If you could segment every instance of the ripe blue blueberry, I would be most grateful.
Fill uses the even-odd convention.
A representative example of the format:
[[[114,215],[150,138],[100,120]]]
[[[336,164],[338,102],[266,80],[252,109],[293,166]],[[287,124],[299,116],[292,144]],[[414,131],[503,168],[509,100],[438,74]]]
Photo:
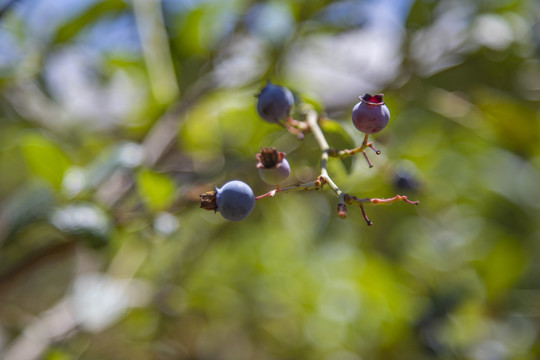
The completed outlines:
[[[255,204],[255,197],[251,188],[244,182],[237,180],[226,182],[220,189],[216,187],[216,191],[211,191],[200,195],[201,199],[201,208],[208,210],[213,210],[219,212],[226,220],[233,221],[239,221],[247,217],[253,209]]]
[[[289,163],[285,157],[286,154],[278,151],[274,148],[264,148],[264,146],[256,156],[258,161],[257,166],[259,169],[259,173],[262,179],[267,183],[271,185],[278,185],[284,182],[290,176],[290,167]]]
[[[383,94],[373,95],[365,94],[355,106],[352,111],[352,119],[353,123],[357,129],[367,134],[373,134],[378,132],[385,128],[389,122],[390,114],[388,107],[385,104],[383,100]]]
[[[260,92],[258,95],[257,110],[260,116],[266,121],[272,123],[277,123],[289,117],[294,101],[294,97],[290,90],[282,86],[271,84],[273,83],[268,83]]]

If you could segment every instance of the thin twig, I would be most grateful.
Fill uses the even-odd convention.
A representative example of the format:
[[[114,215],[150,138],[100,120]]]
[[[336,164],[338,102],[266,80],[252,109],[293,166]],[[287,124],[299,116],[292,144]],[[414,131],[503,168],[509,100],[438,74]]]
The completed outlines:
[[[285,187],[276,187],[276,189],[269,191],[269,192],[256,197],[255,199],[258,200],[268,197],[274,197],[277,193],[281,193],[286,192],[293,190],[317,190],[322,189],[323,185],[327,183],[326,179],[321,176],[314,181],[305,183],[298,184]]]
[[[345,149],[341,150],[330,148],[328,151],[329,156],[343,158],[354,155],[361,152],[364,156],[370,168],[374,167],[367,155],[365,151],[368,147],[372,149],[377,155],[381,155],[381,151],[375,148],[372,142],[368,142],[369,134],[365,134],[364,140],[361,146],[353,149]]]

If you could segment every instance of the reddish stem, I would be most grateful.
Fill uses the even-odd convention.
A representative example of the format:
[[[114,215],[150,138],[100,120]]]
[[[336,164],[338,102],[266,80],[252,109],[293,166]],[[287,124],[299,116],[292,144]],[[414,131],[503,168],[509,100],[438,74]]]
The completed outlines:
[[[381,153],[381,151],[375,148],[372,142],[368,143],[367,146],[371,148],[377,155],[380,155]]]
[[[277,188],[266,193],[255,197],[255,200],[259,200],[268,197],[274,197],[277,192],[279,192],[279,190]]]
[[[373,166],[373,165],[369,159],[369,157],[367,155],[365,151],[362,151],[363,154],[370,168],[374,167]]]
[[[372,226],[373,224],[373,222],[368,218],[364,209],[363,205],[360,205],[360,206],[362,213],[362,214],[364,218],[367,223],[368,226]]]
[[[408,200],[407,196],[397,195],[391,198],[382,199],[378,198],[373,198],[369,201],[373,204],[388,204],[397,201],[401,200],[414,205],[419,205],[419,201],[412,201]]]

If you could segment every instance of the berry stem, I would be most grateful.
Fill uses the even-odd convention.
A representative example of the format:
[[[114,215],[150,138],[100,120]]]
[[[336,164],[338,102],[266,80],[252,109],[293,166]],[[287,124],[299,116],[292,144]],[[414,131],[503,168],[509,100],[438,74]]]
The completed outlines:
[[[368,147],[372,149],[377,155],[381,155],[381,151],[375,148],[372,142],[368,142],[369,134],[365,134],[364,140],[361,146],[353,149],[346,149],[340,150],[332,148],[328,149],[329,156],[334,157],[344,158],[348,156],[352,156],[358,153],[362,152],[370,168],[374,167],[365,151]]]
[[[324,184],[326,184],[326,180],[320,177],[314,181],[292,185],[285,187],[276,187],[276,189],[270,191],[264,194],[258,196],[254,199],[258,200],[269,197],[274,197],[278,193],[286,192],[294,190],[317,190],[323,187]]]
[[[363,151],[362,152],[368,164],[369,168],[372,168],[374,166],[369,159],[369,158],[366,153],[367,152]]]
[[[284,126],[287,130],[289,132],[294,135],[296,135],[299,139],[303,139],[305,132],[309,131],[309,126],[303,121],[299,121],[294,119],[290,116],[289,116]]]

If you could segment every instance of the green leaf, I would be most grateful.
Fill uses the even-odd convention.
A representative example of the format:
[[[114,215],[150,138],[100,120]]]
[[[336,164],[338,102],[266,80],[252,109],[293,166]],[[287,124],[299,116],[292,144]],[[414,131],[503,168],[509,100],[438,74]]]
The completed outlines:
[[[173,203],[176,185],[172,179],[165,175],[154,172],[148,169],[144,169],[138,172],[136,181],[139,193],[142,199],[149,209],[153,211],[157,211],[165,209]]]
[[[502,295],[522,276],[527,264],[527,255],[522,245],[513,238],[503,238],[497,242],[492,251],[487,255],[480,268],[484,278],[484,282],[487,288],[488,296],[495,297]]]
[[[105,212],[93,203],[85,202],[70,204],[55,210],[50,217],[50,222],[60,230],[64,232],[78,237],[86,241],[89,246],[96,248],[106,245],[109,241],[111,227],[108,216]]]
[[[351,149],[355,147],[355,141],[351,136],[342,126],[339,122],[326,118],[321,120],[320,125],[330,146],[331,147],[340,150],[347,149]],[[348,174],[352,169],[352,161],[351,156],[340,159],[345,168]]]
[[[183,52],[185,52],[185,55],[192,54],[205,54],[206,50],[200,40],[201,38],[201,20],[203,19],[204,13],[203,9],[196,9],[191,11],[187,17],[183,26],[179,28],[178,35],[178,44],[182,44],[179,48]]]
[[[72,360],[76,359],[75,357],[64,351],[59,349],[54,349],[49,351],[45,358],[45,360]]]
[[[20,187],[6,202],[3,208],[3,225],[6,231],[6,238],[10,241],[15,234],[30,224],[47,218],[49,212],[55,201],[53,191],[48,185],[43,182],[32,182]]]
[[[60,43],[68,41],[79,34],[80,31],[90,23],[94,22],[105,14],[109,13],[116,14],[122,12],[127,6],[126,2],[119,0],[109,0],[100,2],[80,13],[80,15],[73,18],[59,29],[54,40],[55,43]]]
[[[50,182],[56,189],[60,189],[65,171],[68,169],[71,163],[67,155],[55,143],[38,133],[27,133],[21,137],[21,147],[25,160],[26,164],[31,172],[35,175]]]

